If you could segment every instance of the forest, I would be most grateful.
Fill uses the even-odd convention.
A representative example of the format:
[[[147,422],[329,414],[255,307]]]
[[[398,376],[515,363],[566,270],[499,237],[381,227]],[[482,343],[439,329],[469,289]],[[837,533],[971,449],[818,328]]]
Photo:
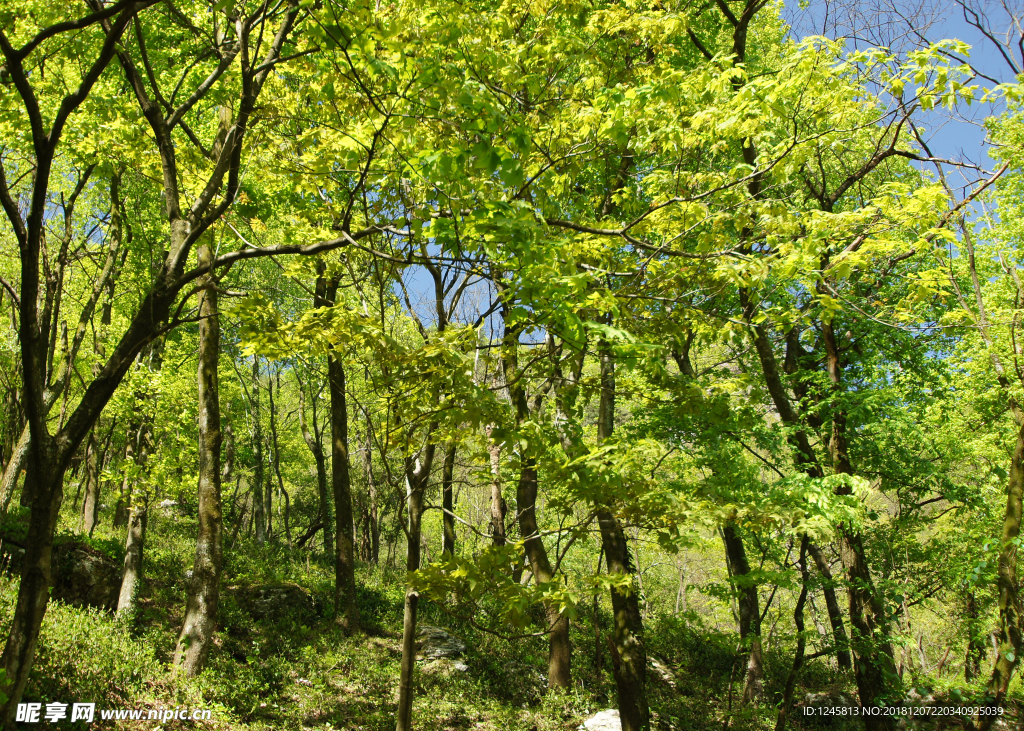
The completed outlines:
[[[576,731],[1015,729],[1024,727],[1024,602],[1019,565],[1024,492],[1024,9],[1010,0],[94,0],[0,0],[0,724],[4,728]]]

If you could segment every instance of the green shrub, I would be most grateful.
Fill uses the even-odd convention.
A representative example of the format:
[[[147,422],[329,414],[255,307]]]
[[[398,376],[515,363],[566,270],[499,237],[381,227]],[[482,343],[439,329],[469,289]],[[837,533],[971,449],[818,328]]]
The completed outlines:
[[[100,610],[75,608],[58,602],[50,602],[43,622],[39,644],[25,693],[26,700],[46,702],[94,702],[108,705],[122,703],[136,696],[145,680],[161,674],[163,670],[149,647],[130,638],[117,624],[113,616]],[[17,581],[5,581],[0,589],[0,626],[10,626],[17,593]]]

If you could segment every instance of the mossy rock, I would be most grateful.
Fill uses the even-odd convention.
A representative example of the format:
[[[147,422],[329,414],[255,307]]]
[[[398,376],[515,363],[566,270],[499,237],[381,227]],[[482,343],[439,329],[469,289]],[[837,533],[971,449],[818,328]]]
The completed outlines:
[[[69,541],[57,544],[54,548],[53,563],[54,570],[51,598],[78,607],[92,607],[112,611],[116,608],[121,586],[122,567],[105,553],[83,542]]]
[[[315,625],[324,615],[323,603],[307,589],[293,583],[280,583],[230,586],[224,589],[225,596],[231,600],[241,612],[258,622],[267,622],[275,625],[292,622],[307,626]]]

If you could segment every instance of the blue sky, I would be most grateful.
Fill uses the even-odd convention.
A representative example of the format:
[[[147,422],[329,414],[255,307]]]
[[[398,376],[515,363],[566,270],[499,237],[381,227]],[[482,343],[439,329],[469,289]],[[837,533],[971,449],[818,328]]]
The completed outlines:
[[[794,36],[823,35],[833,38],[847,38],[848,47],[884,46],[899,52],[944,39],[959,39],[971,45],[970,62],[986,79],[979,76],[976,82],[990,89],[994,82],[1014,82],[1014,69],[1004,56],[1019,70],[1024,64],[1017,42],[1022,32],[1014,20],[1024,17],[1024,0],[905,0],[786,0],[784,14],[790,23]],[[927,142],[936,156],[952,159],[966,159],[989,169],[993,167],[981,121],[995,110],[989,105],[976,104],[948,113],[931,116]],[[988,32],[988,36],[972,24],[969,20],[977,22]]]

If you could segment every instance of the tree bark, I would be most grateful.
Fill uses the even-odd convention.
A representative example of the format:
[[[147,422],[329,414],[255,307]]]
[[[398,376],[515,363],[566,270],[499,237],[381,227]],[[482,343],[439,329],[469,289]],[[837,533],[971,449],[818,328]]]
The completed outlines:
[[[454,439],[446,450],[442,473],[443,543],[442,552],[450,556],[454,556],[456,548],[456,535],[454,511],[455,509],[453,484],[454,480],[454,469],[457,445]]]
[[[536,518],[536,501],[538,489],[538,476],[533,458],[524,458],[522,464],[517,489],[517,507],[521,535],[524,541],[524,549],[537,585],[545,584],[554,580],[555,576],[540,534]],[[549,637],[548,688],[568,689],[571,685],[571,649],[568,617],[561,613],[557,603],[545,603],[545,608]]]
[[[862,705],[880,705],[889,698],[894,670],[892,646],[888,639],[885,612],[874,586],[865,554],[861,534],[845,524],[838,531],[841,558],[847,573],[850,623],[853,630],[854,669]],[[854,474],[848,453],[845,410],[833,404],[832,417],[832,433],[829,441],[833,470],[838,474]],[[832,322],[822,322],[822,333],[826,354],[826,365],[833,392],[837,397],[841,392],[841,362],[838,343]],[[893,724],[889,718],[879,722],[878,728],[890,728]],[[841,487],[835,492],[840,495],[850,494],[850,487]],[[868,730],[872,731],[875,721],[872,716],[866,722]]]
[[[0,513],[6,512],[16,488],[19,477],[24,470],[28,462],[30,443],[30,432],[28,423],[26,422],[9,459],[0,484]]]
[[[335,585],[334,601],[335,607],[335,619],[349,635],[359,630],[359,618],[355,582],[355,547],[350,472],[346,378],[340,351],[334,350],[328,355],[328,380],[331,402],[332,474],[334,505],[336,518]],[[337,280],[328,285],[327,298],[333,305],[337,292]]]
[[[492,437],[494,425],[489,425],[486,430],[486,434],[488,441],[488,451],[490,464],[491,480],[490,490],[491,494],[490,509],[490,529],[493,545],[503,547],[506,543],[505,521],[507,512],[507,504],[503,497],[500,473],[501,446]]]
[[[852,669],[852,662],[849,649],[849,643],[840,606],[835,593],[835,586],[828,562],[820,548],[812,542],[809,541],[807,549],[822,577],[823,583],[822,589],[826,605],[827,612],[833,633],[833,643],[835,647],[835,655],[839,669]]]
[[[987,653],[985,630],[979,621],[980,615],[975,594],[967,591],[966,598],[966,612],[967,626],[969,635],[964,667],[965,682],[970,682],[981,674],[981,667]]]
[[[276,408],[273,393],[273,381],[269,381],[268,386],[268,396],[273,455],[273,468],[277,478],[279,499],[284,499],[284,512],[283,517],[287,544],[290,552],[292,548],[292,541],[289,522],[290,500],[284,486],[280,465],[280,452],[276,420]]]
[[[5,711],[4,722],[9,725],[13,721],[16,702],[23,694],[39,637],[39,631],[48,601],[52,570],[53,537],[63,495],[60,476],[43,471],[38,467],[51,461],[44,458],[30,459],[23,489],[33,495],[23,568],[15,611],[2,657],[0,662],[6,671],[7,686],[2,689],[9,698]],[[33,444],[32,450],[48,451],[44,445]]]
[[[804,635],[804,607],[808,595],[809,575],[806,564],[806,556],[808,552],[810,542],[805,534],[802,540],[800,556],[798,563],[801,572],[802,582],[800,594],[794,610],[794,622],[797,633],[797,645],[791,669],[787,677],[782,700],[779,709],[775,731],[785,731],[788,713],[791,706],[799,673],[803,663],[806,644],[806,639]]]
[[[122,480],[114,513],[112,524],[114,528],[119,528],[127,524],[129,515],[128,512],[128,503],[130,500],[130,492],[131,486],[128,474],[126,473]],[[134,449],[132,433],[135,430],[130,426],[126,433],[125,440],[125,449],[124,462],[134,461]]]
[[[733,524],[727,524],[721,529],[731,576],[735,584],[739,614],[739,630],[742,643],[747,653],[746,669],[742,699],[744,703],[758,702],[764,695],[764,673],[761,641],[759,600],[757,586],[749,579],[750,568],[742,538]]]
[[[1022,623],[1024,616],[1019,587],[1017,569],[1017,557],[1018,549],[1014,542],[1020,536],[1024,495],[1024,423],[1019,429],[1011,461],[1007,492],[1007,499],[1001,539],[1001,547],[997,567],[997,579],[999,618],[997,634],[998,649],[987,691],[990,707],[1002,706],[1011,680],[1024,650],[1024,638],[1022,634]],[[982,715],[975,720],[980,731],[989,731],[997,715]]]
[[[371,433],[372,425],[369,415],[367,415],[367,424],[366,439],[363,454],[365,476],[368,488],[369,508],[369,523],[371,534],[371,543],[370,562],[375,564],[379,563],[380,545],[380,525],[377,484],[373,472],[372,443]]]
[[[650,713],[647,695],[646,678],[647,661],[637,589],[635,579],[628,590],[613,588],[611,592],[614,626],[613,644],[615,651],[613,658],[613,671],[616,682],[620,717],[623,731],[646,731],[650,725]],[[597,515],[608,572],[634,577],[634,569],[625,534],[617,518],[608,505],[597,505]],[[598,443],[604,442],[611,437],[614,427],[615,393],[615,366],[610,347],[605,341],[599,346],[600,368],[600,396],[598,422]]]
[[[200,295],[200,335],[198,375],[199,435],[198,531],[195,558],[183,626],[174,657],[174,663],[181,666],[189,677],[197,675],[204,667],[216,628],[222,560],[221,451],[221,421],[219,405],[219,382],[218,375],[220,336],[216,282],[210,274],[202,278],[205,288]],[[198,258],[200,266],[210,261],[214,255],[207,240],[198,246]]]
[[[320,432],[315,394],[311,393],[313,428],[313,433],[310,432],[305,415],[305,392],[301,380],[298,384],[300,398],[299,415],[300,427],[303,438],[314,457],[316,468],[317,486],[323,530],[323,549],[326,556],[334,555],[333,513],[327,485],[327,479],[326,458],[322,443],[322,436]]]
[[[253,516],[256,541],[260,544],[265,543],[267,538],[267,518],[268,512],[266,494],[267,490],[265,474],[264,441],[262,427],[262,417],[260,399],[260,383],[259,356],[254,354],[252,370],[252,402],[253,436],[255,457],[253,495]]]
[[[82,523],[83,531],[91,538],[98,520],[100,497],[100,489],[98,455],[97,456],[98,446],[95,439],[95,427],[90,432],[86,449],[86,468],[85,473],[86,485],[82,516]]]
[[[410,573],[419,569],[420,565],[423,501],[433,459],[434,447],[428,438],[428,444],[425,448],[422,460],[407,458],[405,467],[407,511],[408,515],[406,570]],[[404,601],[402,654],[400,668],[399,694],[396,712],[396,731],[412,731],[412,706],[414,698],[414,675],[416,656],[415,642],[418,606],[418,595],[411,587],[407,587]]]
[[[123,573],[117,608],[117,616],[124,621],[129,621],[135,612],[137,596],[141,587],[143,572],[143,554],[145,535],[148,522],[148,512],[145,498],[134,502],[131,508],[126,545]]]

